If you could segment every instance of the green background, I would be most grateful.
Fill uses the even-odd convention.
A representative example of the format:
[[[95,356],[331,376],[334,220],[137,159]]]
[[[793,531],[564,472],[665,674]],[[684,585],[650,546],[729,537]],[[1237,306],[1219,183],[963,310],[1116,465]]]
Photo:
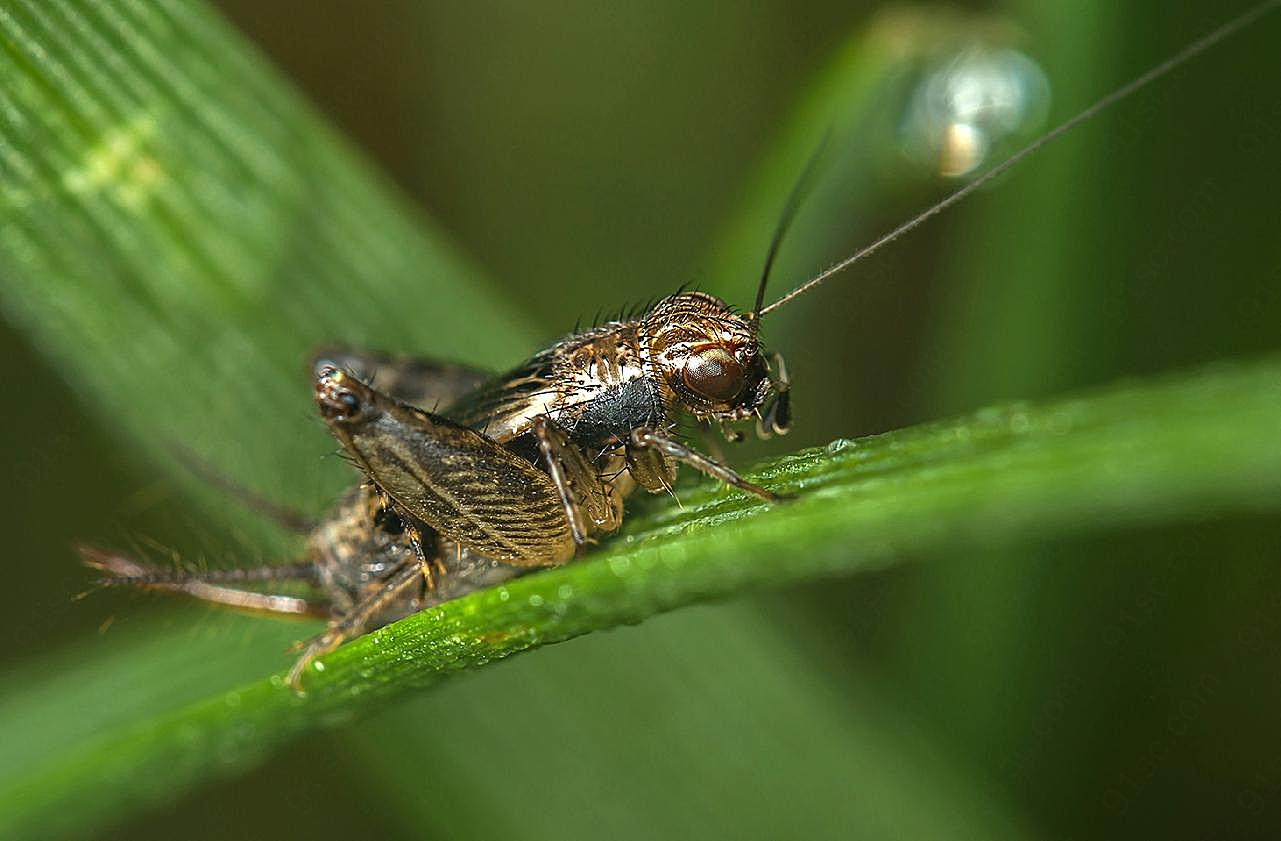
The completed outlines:
[[[1266,837],[1281,826],[1281,522],[1243,514],[1168,527],[1109,526],[1090,537],[920,558],[886,571],[690,610],[532,653],[295,745],[246,774],[209,785],[110,831],[122,837],[475,837],[836,836],[855,826],[876,837],[909,837],[941,828],[975,837]],[[752,271],[731,282],[715,256],[759,169],[834,54],[865,32],[878,9],[868,4],[491,4],[228,2],[222,9],[436,223],[509,303],[520,335],[471,334],[445,310],[421,313],[421,331],[466,335],[456,355],[500,364],[592,316],[693,282],[749,304]],[[966,411],[1002,398],[1041,398],[1123,379],[1276,350],[1281,343],[1281,244],[1278,239],[1281,114],[1277,21],[1268,21],[1043,153],[970,202],[766,323],[769,344],[786,355],[795,380],[796,432],[783,441],[735,454],[736,462]],[[105,639],[154,636],[156,657],[197,681],[201,663],[183,661],[184,645],[213,636],[244,661],[244,680],[280,665],[279,642],[297,631],[117,594],[70,602],[86,584],[69,544],[151,539],[187,555],[253,555],[256,539],[201,521],[122,429],[112,428],[15,324],[0,329],[10,466],[2,517],[11,586],[0,589],[6,640],[0,663],[10,681],[92,659]],[[1059,119],[1164,57],[1227,13],[1195,3],[1011,3],[998,9],[1023,30],[1017,42],[1047,70]],[[779,263],[779,292],[891,226],[940,191],[896,158],[890,120],[870,120],[859,155],[884,169],[851,177],[840,197],[822,194],[797,221],[798,252]],[[285,496],[323,506],[325,481],[306,475]],[[295,422],[325,452],[303,399]],[[101,689],[127,708],[107,670]],[[927,756],[929,771],[895,758]]]

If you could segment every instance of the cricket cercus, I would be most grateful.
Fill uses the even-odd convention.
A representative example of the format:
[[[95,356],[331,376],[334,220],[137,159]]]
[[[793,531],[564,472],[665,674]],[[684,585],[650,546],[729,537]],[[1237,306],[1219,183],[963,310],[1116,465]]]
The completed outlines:
[[[306,545],[298,564],[208,571],[158,570],[115,552],[83,548],[85,562],[106,574],[102,583],[179,593],[244,609],[328,618],[327,630],[305,645],[288,678],[296,689],[308,665],[344,641],[424,608],[539,567],[566,563],[595,538],[619,528],[625,498],[638,487],[654,493],[671,490],[677,464],[684,464],[750,494],[775,501],[775,493],[746,481],[723,463],[696,451],[674,435],[680,420],[689,418],[735,437],[731,424],[754,419],[760,436],[785,433],[790,422],[789,385],[781,357],[763,351],[759,335],[762,318],[974,192],[1057,137],[1228,37],[1280,4],[1270,0],[1193,42],[1169,59],[1103,98],[875,242],[764,307],[770,267],[803,190],[794,190],[769,248],[752,310],[743,313],[709,294],[684,291],[663,299],[636,318],[610,322],[567,336],[498,378],[458,365],[339,349],[322,352],[314,362],[315,406],[364,480],[344,494],[321,523],[305,526]],[[280,595],[243,587],[245,583],[291,580],[311,585],[315,598]]]

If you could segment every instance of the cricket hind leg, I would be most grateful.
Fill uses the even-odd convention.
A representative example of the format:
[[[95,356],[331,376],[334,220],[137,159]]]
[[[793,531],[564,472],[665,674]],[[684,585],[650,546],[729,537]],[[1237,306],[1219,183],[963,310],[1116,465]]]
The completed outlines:
[[[332,620],[322,634],[299,646],[302,652],[288,674],[287,682],[291,688],[298,692],[302,691],[301,681],[306,669],[318,658],[334,650],[347,640],[364,634],[378,614],[413,589],[421,586],[428,569],[418,558],[409,558],[397,567],[381,584],[350,610]],[[432,587],[432,580],[428,577],[428,588]]]
[[[299,597],[261,592],[227,585],[257,582],[288,581],[317,585],[315,564],[281,565],[242,569],[207,570],[197,573],[180,570],[161,570],[120,554],[90,546],[79,546],[78,550],[84,565],[107,574],[97,582],[99,588],[131,587],[135,589],[184,595],[204,601],[250,612],[294,616],[302,618],[323,618],[329,615],[329,604]]]

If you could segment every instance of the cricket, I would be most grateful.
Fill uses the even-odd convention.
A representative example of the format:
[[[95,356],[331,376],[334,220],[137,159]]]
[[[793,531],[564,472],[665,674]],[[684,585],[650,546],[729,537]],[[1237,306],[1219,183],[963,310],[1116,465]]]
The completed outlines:
[[[326,630],[301,646],[287,683],[298,691],[310,665],[346,641],[413,613],[536,569],[570,562],[622,525],[627,498],[639,488],[653,494],[670,493],[681,465],[765,501],[787,504],[782,494],[744,479],[714,450],[708,455],[679,435],[685,425],[741,441],[741,425],[750,423],[761,438],[785,434],[791,424],[790,380],[782,356],[763,345],[764,318],[959,202],[1081,123],[1216,46],[1279,5],[1271,0],[1222,25],[1060,124],[893,230],[766,304],[771,268],[821,153],[815,153],[782,211],[748,310],[699,291],[678,291],[633,316],[610,321],[565,336],[500,376],[456,364],[336,346],[319,350],[312,361],[315,409],[360,477],[318,523],[255,504],[306,538],[301,554],[293,563],[253,568],[193,571],[162,569],[98,547],[81,547],[84,563],[101,573],[100,585],[179,594],[239,609],[325,619]],[[304,583],[312,596],[273,594],[257,587],[283,582]]]

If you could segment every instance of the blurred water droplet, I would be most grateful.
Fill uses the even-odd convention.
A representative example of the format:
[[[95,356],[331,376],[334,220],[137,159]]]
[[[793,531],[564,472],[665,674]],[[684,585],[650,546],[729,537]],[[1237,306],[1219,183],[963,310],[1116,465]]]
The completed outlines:
[[[1050,85],[1042,69],[1023,53],[1010,49],[994,49],[980,46],[961,51],[927,72],[912,95],[899,136],[907,155],[951,179],[971,174],[989,160],[992,151],[1012,136],[1030,134],[1043,124],[1050,102]]]
[[[827,444],[824,451],[829,455],[836,455],[847,449],[853,448],[857,443],[849,439],[840,438],[832,441]]]

